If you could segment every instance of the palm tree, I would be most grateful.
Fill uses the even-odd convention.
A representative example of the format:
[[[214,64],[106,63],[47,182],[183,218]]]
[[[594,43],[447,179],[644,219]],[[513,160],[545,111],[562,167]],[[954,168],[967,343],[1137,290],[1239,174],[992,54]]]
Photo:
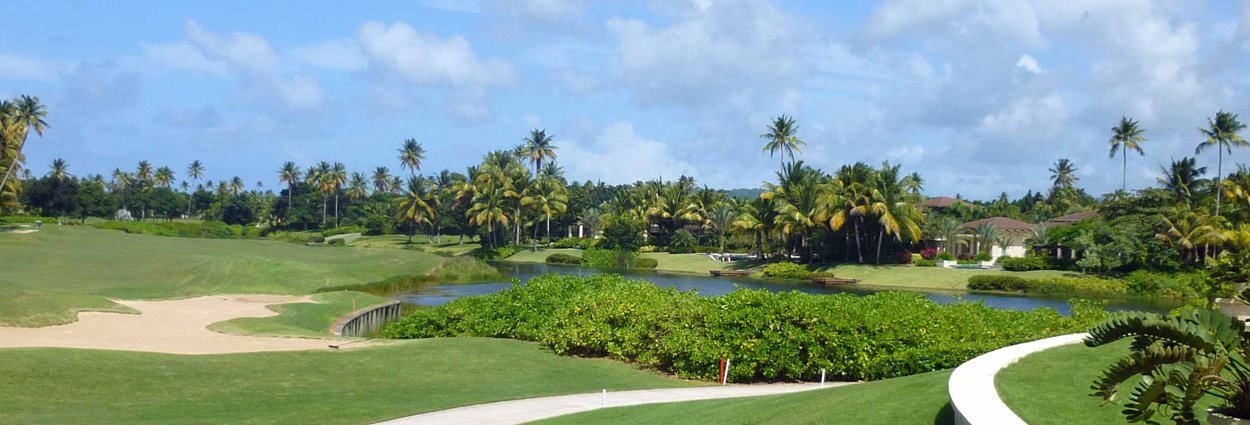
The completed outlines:
[[[768,199],[776,199],[778,206],[778,222],[782,234],[791,239],[797,238],[802,261],[809,261],[811,255],[809,241],[810,233],[823,222],[826,211],[820,197],[827,178],[824,174],[810,167],[805,166],[801,161],[791,162],[783,171],[778,172],[779,184],[765,183],[765,191],[761,196]],[[792,244],[787,244],[789,253],[793,251]]]
[[[301,181],[301,175],[299,167],[292,161],[286,161],[279,170],[279,181],[288,185],[288,198],[287,213],[289,216],[292,205],[292,200],[295,189],[295,185]]]
[[[899,165],[891,165],[887,162],[883,164],[882,169],[877,172],[872,191],[869,212],[878,217],[878,222],[881,227],[877,242],[876,263],[880,264],[881,249],[884,236],[890,236],[900,243],[906,235],[913,242],[920,241],[921,231],[918,223],[923,219],[912,204],[905,199],[903,185],[899,178]]]
[[[1026,242],[1034,246],[1044,246],[1051,244],[1050,228],[1046,223],[1038,223],[1037,225],[1026,240]]]
[[[194,160],[187,168],[186,174],[187,178],[193,182],[198,182],[199,179],[202,178],[206,170],[206,169],[202,162],[198,160]]]
[[[550,246],[551,242],[551,232],[550,228],[551,218],[556,214],[564,213],[567,209],[568,196],[564,193],[564,186],[555,180],[544,179],[539,181],[537,189],[533,191],[526,197],[522,199],[522,205],[527,206],[539,212],[545,217],[546,223],[546,233],[547,245]]]
[[[56,158],[51,162],[48,176],[60,181],[69,176],[67,162],[61,158]]]
[[[767,140],[764,149],[770,153],[770,157],[780,152],[782,157],[782,168],[785,168],[784,158],[788,155],[793,163],[795,152],[801,152],[801,149],[806,143],[797,136],[799,127],[793,117],[788,116],[783,114],[775,119],[768,127],[766,133],[759,136]]]
[[[1230,155],[1234,147],[1241,148],[1250,147],[1249,143],[1237,133],[1246,128],[1245,124],[1238,122],[1238,115],[1220,110],[1216,115],[1214,119],[1208,118],[1208,128],[1198,130],[1207,138],[1198,144],[1195,150],[1196,155],[1211,147],[1215,147],[1218,153],[1217,171],[1215,184],[1216,188],[1216,206],[1215,215],[1220,216],[1220,205],[1222,201],[1222,195],[1219,189],[1222,176],[1222,156],[1226,150]]]
[[[733,225],[738,216],[733,205],[728,201],[724,201],[718,203],[712,207],[708,218],[712,228],[718,232],[719,252],[722,256],[725,254],[725,242],[727,233],[732,235]]]
[[[236,176],[231,179],[229,185],[229,189],[232,195],[237,195],[244,190],[245,186],[244,182],[240,176]]]
[[[924,183],[923,179],[918,172],[914,172],[903,178],[901,183],[906,191],[911,195],[917,196],[921,195],[924,187]]]
[[[408,189],[405,195],[399,199],[398,218],[401,223],[409,223],[411,227],[408,236],[408,243],[410,243],[416,228],[422,224],[427,224],[436,219],[437,211],[432,205],[433,197],[425,180],[418,177],[411,177],[408,182]]]
[[[524,139],[525,144],[522,150],[524,156],[528,158],[534,165],[535,175],[539,175],[543,164],[544,159],[554,159],[556,156],[555,150],[558,148],[552,144],[554,137],[546,134],[545,129],[532,129],[529,137]]]
[[[974,228],[968,229],[975,240],[974,251],[979,254],[983,252],[990,253],[990,245],[993,240],[999,236],[999,231],[991,222],[986,222]]]
[[[0,188],[7,187],[8,180],[15,171],[23,159],[22,152],[30,130],[34,129],[41,138],[44,130],[49,127],[44,118],[47,114],[46,110],[37,97],[22,95],[17,100],[0,102],[0,164],[7,160],[8,162],[4,177],[0,181]]]
[[[740,213],[734,223],[737,228],[752,232],[756,240],[756,252],[759,259],[765,259],[764,246],[765,237],[772,233],[776,223],[777,215],[777,204],[774,199],[756,198],[740,207]]]
[[[328,175],[325,183],[329,186],[328,190],[334,192],[335,227],[340,226],[339,213],[339,194],[341,189],[348,181],[348,173],[344,165],[339,162],[335,162]]]
[[[152,179],[153,169],[148,160],[143,160],[138,163],[134,177],[143,182],[147,182]]]
[[[368,191],[367,187],[369,183],[366,178],[362,173],[352,172],[350,181],[347,186],[346,194],[351,201],[358,201],[368,196]]]
[[[969,244],[966,240],[961,237],[962,233],[961,224],[956,218],[947,216],[936,222],[935,232],[937,236],[941,239],[943,244],[942,248],[944,253],[950,253],[952,256],[959,246]]]
[[[401,167],[408,169],[410,172],[410,177],[414,177],[416,172],[420,169],[421,163],[425,158],[425,151],[422,145],[414,139],[410,138],[404,140],[403,147],[399,149],[399,158],[401,163]]]
[[[1184,157],[1179,160],[1172,159],[1169,168],[1160,167],[1163,177],[1156,179],[1167,191],[1172,193],[1176,201],[1183,201],[1188,209],[1197,185],[1208,168],[1204,167],[1197,167],[1195,158]]]
[[[494,224],[498,223],[502,226],[507,226],[510,220],[505,209],[508,200],[504,193],[505,189],[501,186],[491,187],[479,191],[474,195],[471,205],[465,213],[469,218],[469,224],[473,226],[486,226],[492,247],[497,247]]]
[[[1071,188],[1079,178],[1075,175],[1076,169],[1072,162],[1065,158],[1059,158],[1049,170],[1054,188]]]
[[[388,168],[384,166],[379,166],[374,171],[372,175],[372,180],[375,192],[376,193],[384,193],[389,192],[389,190],[391,179]]]
[[[163,167],[158,168],[154,174],[153,179],[154,183],[159,187],[170,188],[176,179],[174,172],[170,168],[162,166]]]
[[[305,182],[320,192],[323,198],[323,212],[321,222],[324,226],[327,217],[328,199],[329,192],[335,187],[331,184],[333,168],[327,161],[321,161],[314,167],[310,167],[305,174]]]
[[[1114,158],[1118,151],[1123,151],[1121,154],[1123,162],[1122,171],[1122,191],[1126,191],[1126,181],[1127,155],[1130,150],[1136,151],[1140,155],[1144,155],[1144,151],[1140,145],[1140,143],[1146,140],[1145,134],[1145,129],[1139,127],[1138,121],[1126,117],[1122,117],[1119,124],[1112,128],[1112,136],[1110,140],[1111,147],[1110,152],[1110,157]]]
[[[602,214],[600,210],[592,207],[585,210],[579,219],[589,234],[592,240],[596,237],[602,222]]]

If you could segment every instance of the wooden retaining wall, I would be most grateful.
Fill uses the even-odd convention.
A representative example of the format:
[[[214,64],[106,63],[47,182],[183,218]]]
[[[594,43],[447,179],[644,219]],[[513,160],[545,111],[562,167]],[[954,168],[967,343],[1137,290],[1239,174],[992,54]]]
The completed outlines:
[[[362,337],[383,327],[386,323],[398,319],[401,315],[401,302],[392,300],[390,303],[379,305],[356,311],[334,323],[332,327],[332,333],[337,336],[356,337]]]

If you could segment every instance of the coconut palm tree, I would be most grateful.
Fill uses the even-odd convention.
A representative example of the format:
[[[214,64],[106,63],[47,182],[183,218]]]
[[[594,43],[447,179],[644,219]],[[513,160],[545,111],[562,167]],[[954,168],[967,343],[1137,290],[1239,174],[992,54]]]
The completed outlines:
[[[245,184],[241,177],[236,176],[231,179],[229,185],[229,189],[231,194],[236,196],[240,193],[245,189]]]
[[[1140,145],[1140,143],[1146,140],[1145,134],[1145,129],[1140,127],[1138,121],[1126,117],[1122,117],[1118,125],[1112,128],[1112,135],[1110,139],[1110,157],[1114,158],[1117,152],[1121,152],[1123,162],[1122,171],[1122,191],[1126,191],[1126,185],[1127,155],[1130,150],[1135,151],[1140,155],[1144,155],[1144,151]]]
[[[321,224],[325,224],[328,213],[328,196],[334,187],[331,182],[333,169],[331,165],[325,161],[321,161],[314,167],[310,167],[305,174],[305,182],[320,192],[321,192],[323,200],[323,211],[321,220]]]
[[[1173,194],[1175,200],[1184,202],[1187,208],[1190,207],[1190,202],[1196,189],[1207,169],[1206,167],[1197,167],[1195,158],[1184,157],[1179,160],[1172,159],[1169,167],[1160,167],[1163,176],[1156,180],[1169,192]]]
[[[1204,150],[1214,147],[1218,153],[1217,171],[1215,184],[1216,188],[1216,204],[1215,215],[1219,217],[1222,198],[1221,190],[1218,190],[1222,176],[1222,157],[1226,150],[1231,155],[1233,147],[1240,148],[1250,147],[1249,143],[1238,133],[1246,128],[1246,124],[1239,122],[1238,115],[1220,110],[1213,119],[1208,118],[1208,127],[1198,129],[1207,138],[1198,144],[1195,150],[1195,154],[1201,154]]]
[[[755,236],[756,254],[759,259],[765,259],[764,244],[766,237],[772,233],[776,224],[777,214],[777,202],[773,199],[755,198],[741,206],[739,214],[734,222],[734,226],[743,230],[749,231]]]
[[[959,246],[968,244],[968,241],[962,238],[963,231],[960,226],[961,224],[956,218],[947,216],[937,221],[935,226],[936,236],[942,240],[942,248],[944,253],[948,253],[954,256],[954,251],[958,250]]]
[[[725,253],[725,243],[727,235],[731,235],[735,221],[738,217],[738,213],[730,201],[723,201],[714,205],[709,212],[708,220],[710,227],[718,233],[719,253],[723,256]]]
[[[30,130],[34,130],[41,138],[45,129],[50,127],[44,119],[48,113],[37,97],[23,95],[12,101],[0,102],[0,165],[7,165],[3,179],[0,179],[0,188],[4,188],[23,159],[22,152]]]
[[[1049,170],[1054,188],[1072,188],[1078,179],[1075,173],[1077,170],[1073,163],[1069,160],[1065,158],[1059,158]]]
[[[169,167],[162,166],[156,170],[153,176],[153,181],[156,186],[167,188],[171,187],[176,179],[175,173]]]
[[[480,190],[475,194],[466,214],[469,218],[469,224],[473,226],[486,226],[491,246],[497,247],[495,228],[496,223],[502,226],[508,226],[510,218],[506,212],[508,197],[503,193],[507,190],[500,186],[490,186]]]
[[[295,185],[301,181],[301,173],[299,168],[294,162],[286,161],[279,170],[279,181],[288,185],[288,204],[287,206],[288,216],[292,205],[293,194],[295,190]]]
[[[765,183],[765,192],[760,196],[769,199],[776,199],[778,206],[778,223],[783,234],[792,240],[796,238],[800,250],[801,260],[805,262],[810,260],[810,253],[809,237],[812,231],[824,221],[825,208],[820,196],[828,177],[819,171],[804,165],[801,160],[791,163],[778,174],[779,184]],[[793,248],[792,244],[787,244],[791,252]]]
[[[966,229],[973,237],[975,242],[974,251],[979,254],[983,252],[987,254],[990,252],[990,246],[993,240],[999,236],[999,231],[991,222],[985,222],[974,228]]]
[[[880,264],[882,242],[885,236],[891,236],[895,241],[902,242],[905,237],[916,243],[921,237],[921,231],[918,223],[923,219],[913,204],[907,201],[902,184],[899,178],[899,165],[890,165],[887,161],[876,174],[870,197],[872,200],[868,212],[877,217],[880,228],[877,243],[876,263]]]
[[[202,162],[198,160],[194,160],[193,162],[189,164],[187,168],[186,175],[187,179],[197,183],[199,179],[202,178],[206,170],[206,169]]]
[[[410,243],[417,227],[423,224],[428,224],[436,219],[437,212],[433,205],[433,196],[425,179],[417,177],[411,177],[408,182],[408,187],[405,195],[398,200],[398,221],[409,224],[408,243]]]
[[[325,183],[329,186],[328,190],[334,193],[335,228],[340,225],[339,214],[339,194],[344,185],[348,182],[348,173],[344,165],[339,162],[335,162],[328,175]]]
[[[591,207],[585,210],[579,219],[587,231],[591,239],[594,239],[597,235],[602,223],[602,213],[599,209]]]
[[[911,195],[919,197],[923,190],[923,179],[917,171],[905,176],[901,182],[905,190]]]
[[[767,132],[759,136],[767,140],[764,149],[770,153],[770,157],[775,155],[780,151],[782,159],[782,170],[786,169],[784,159],[788,155],[793,163],[795,153],[800,151],[806,143],[797,136],[799,127],[794,118],[784,114],[774,119],[767,129]]]
[[[388,167],[380,166],[374,169],[372,176],[372,180],[375,193],[385,193],[389,192],[391,182],[391,178]]]
[[[369,184],[365,176],[362,173],[352,172],[350,181],[347,186],[346,194],[351,201],[358,201],[368,196],[368,186]]]
[[[547,245],[550,246],[551,242],[551,235],[550,226],[551,220],[554,215],[564,213],[567,209],[568,196],[564,193],[565,191],[564,186],[555,180],[549,179],[545,179],[538,181],[537,190],[533,190],[529,195],[522,199],[522,205],[537,211],[542,214],[546,221],[546,233]]]
[[[528,158],[530,162],[534,164],[534,171],[535,175],[539,175],[542,169],[543,161],[547,159],[554,159],[556,156],[555,150],[558,148],[552,144],[555,136],[546,134],[545,129],[532,129],[529,137],[524,139],[524,144],[522,151],[523,156]]]
[[[60,181],[69,176],[67,162],[61,158],[55,158],[50,165],[50,172],[46,175]]]
[[[415,177],[415,173],[420,169],[422,161],[425,159],[425,151],[422,145],[414,139],[410,138],[404,140],[403,145],[399,150],[399,158],[401,163],[401,167],[408,169],[410,172],[410,177]]]

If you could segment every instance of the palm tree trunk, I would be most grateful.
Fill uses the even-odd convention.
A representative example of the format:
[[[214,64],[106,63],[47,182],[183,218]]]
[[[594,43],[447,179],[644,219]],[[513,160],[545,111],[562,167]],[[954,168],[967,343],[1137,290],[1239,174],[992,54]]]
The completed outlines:
[[[334,204],[335,208],[336,226],[337,228],[340,224],[339,217],[339,195],[337,189],[335,192],[335,200]]]
[[[1218,155],[1217,168],[1216,185],[1215,189],[1217,197],[1215,213],[1216,217],[1220,216],[1220,205],[1222,201],[1222,191],[1221,187],[1222,171],[1222,155],[1223,151],[1222,147],[1217,145],[1217,151]]]
[[[327,211],[327,195],[324,191],[323,194],[323,212],[321,222],[324,225],[326,221]]]
[[[514,244],[519,246],[520,240],[519,242],[521,223],[520,209],[519,207],[514,210],[515,212],[514,218],[516,219],[514,225],[515,233],[515,237]]]
[[[856,249],[859,265],[864,263],[862,248],[862,241],[860,235],[860,223],[857,221],[854,226],[854,230],[856,243]]]
[[[1122,174],[1122,191],[1127,192],[1126,187],[1126,179],[1127,157],[1127,149],[1122,154],[1123,161]]]
[[[550,226],[551,218],[549,214],[546,218],[546,232],[547,246],[550,247],[552,242]]]
[[[876,257],[876,264],[879,265],[881,264],[881,252],[882,244],[884,237],[884,225],[879,234],[877,242]]]

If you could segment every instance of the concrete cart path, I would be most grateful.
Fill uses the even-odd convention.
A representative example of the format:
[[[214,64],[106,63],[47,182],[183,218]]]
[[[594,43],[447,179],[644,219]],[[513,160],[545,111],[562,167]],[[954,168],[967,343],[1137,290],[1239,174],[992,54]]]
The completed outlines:
[[[735,385],[607,392],[606,397],[601,393],[591,393],[526,399],[489,403],[438,411],[401,418],[381,423],[387,425],[414,424],[440,425],[447,424],[517,424],[608,407],[616,407],[660,403],[782,394],[813,390],[821,388],[819,383],[798,384]],[[825,388],[854,383],[826,383]]]

